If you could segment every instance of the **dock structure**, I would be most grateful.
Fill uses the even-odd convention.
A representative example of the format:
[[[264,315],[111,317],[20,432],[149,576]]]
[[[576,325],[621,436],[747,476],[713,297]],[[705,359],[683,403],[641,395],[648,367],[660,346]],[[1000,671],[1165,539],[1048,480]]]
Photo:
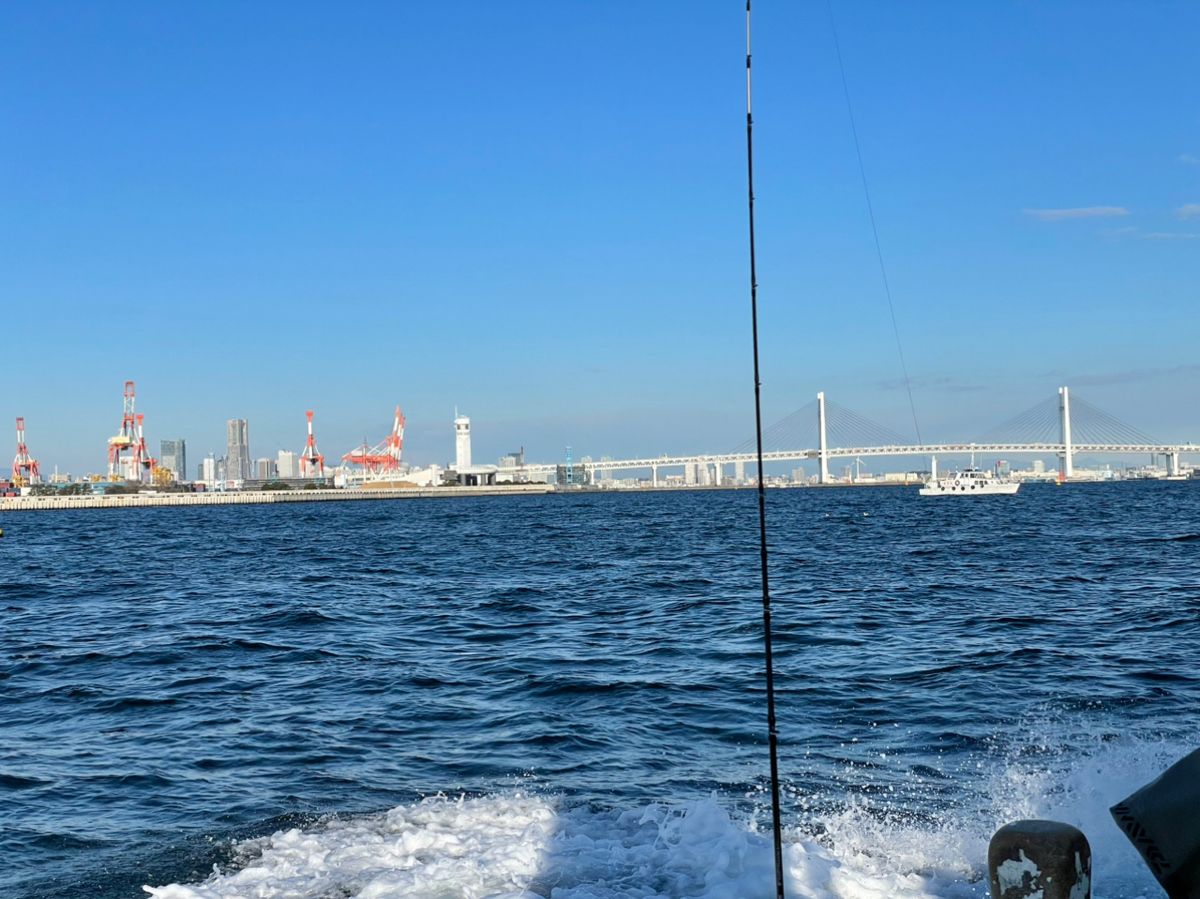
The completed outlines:
[[[148,493],[1,497],[0,512],[82,509],[99,509],[264,504],[333,501],[357,501],[521,495],[541,495],[554,491],[553,484],[520,484],[499,486],[374,489],[370,490],[340,489],[255,491],[220,491],[200,493]]]

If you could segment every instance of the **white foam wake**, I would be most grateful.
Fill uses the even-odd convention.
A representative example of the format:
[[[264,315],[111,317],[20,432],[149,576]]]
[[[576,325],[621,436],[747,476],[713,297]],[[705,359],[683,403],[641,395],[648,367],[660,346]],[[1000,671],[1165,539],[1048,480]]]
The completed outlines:
[[[469,899],[645,899],[649,897],[696,897],[730,899],[773,894],[774,880],[770,842],[764,835],[736,825],[717,801],[705,800],[670,807],[653,805],[634,811],[601,811],[580,807],[561,811],[551,799],[515,794],[472,799],[429,799],[381,814],[331,820],[311,831],[287,830],[239,845],[240,869],[226,873],[216,872],[202,884],[145,888],[156,899],[300,899],[414,897]],[[792,841],[786,848],[789,895],[819,899],[924,899],[977,895],[961,878],[963,869],[899,874],[856,853],[845,859],[812,841]]]
[[[750,822],[736,822],[716,799],[620,810],[565,806],[552,797],[517,792],[474,798],[429,798],[378,814],[332,818],[305,830],[291,829],[238,844],[233,865],[197,884],[145,888],[156,899],[391,899],[649,899],[653,897],[739,899],[774,895],[771,841]],[[790,832],[785,849],[788,896],[800,899],[978,899],[987,895],[983,866],[988,838],[998,825],[1020,817],[1048,817],[1080,825],[1093,844],[1096,899],[1145,899],[1161,892],[1106,812],[1108,806],[1150,779],[1189,748],[1178,743],[1120,739],[1065,756],[1024,742],[1020,757],[979,773],[959,804],[934,816],[899,813],[868,799],[846,800],[836,812],[813,816],[808,823],[819,839]]]

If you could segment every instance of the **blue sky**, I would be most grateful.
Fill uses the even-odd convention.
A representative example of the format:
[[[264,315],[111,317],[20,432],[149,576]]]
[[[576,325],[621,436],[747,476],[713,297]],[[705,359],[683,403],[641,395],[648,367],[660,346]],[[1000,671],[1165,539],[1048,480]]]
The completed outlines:
[[[397,401],[409,417],[407,449],[413,462],[449,459],[454,404],[473,417],[477,456],[485,460],[523,444],[533,458],[553,460],[571,443],[577,456],[726,450],[752,433],[745,220],[742,4],[694,2],[352,4],[8,4],[0,15],[0,296],[7,314],[3,422],[24,414],[32,450],[47,468],[102,469],[105,439],[119,427],[121,382],[136,379],[149,442],[182,435],[193,460],[223,444],[225,418],[248,417],[254,456],[301,448],[308,407],[327,458],[384,435]],[[1200,9],[1195,3],[835,3],[847,76],[924,437],[963,440],[1071,384],[1078,394],[1161,439],[1200,438],[1200,90],[1194,64]],[[905,433],[911,430],[825,4],[761,0],[755,7],[756,166],[766,419],[784,416],[822,389],[837,402]]]

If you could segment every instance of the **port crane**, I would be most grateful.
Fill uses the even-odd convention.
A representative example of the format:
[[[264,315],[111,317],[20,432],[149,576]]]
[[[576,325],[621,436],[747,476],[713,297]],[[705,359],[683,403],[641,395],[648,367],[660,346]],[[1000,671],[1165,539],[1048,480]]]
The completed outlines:
[[[16,417],[16,453],[12,466],[12,480],[18,486],[25,486],[40,483],[40,471],[38,461],[30,456],[25,442],[25,421],[23,417]]]
[[[134,381],[129,380],[124,383],[122,423],[119,432],[108,440],[108,475],[110,480],[126,479],[133,480],[145,480],[147,473],[152,476],[158,461],[151,457],[147,448],[143,429],[144,415],[135,412],[136,397]]]
[[[317,450],[313,429],[313,411],[309,409],[306,413],[307,425],[307,439],[305,447],[301,454],[300,461],[300,471],[301,477],[324,477],[324,456]]]
[[[399,404],[395,409],[392,430],[382,442],[373,447],[368,447],[365,441],[361,446],[343,455],[341,461],[362,467],[368,477],[378,477],[397,473],[401,463],[405,419]]]

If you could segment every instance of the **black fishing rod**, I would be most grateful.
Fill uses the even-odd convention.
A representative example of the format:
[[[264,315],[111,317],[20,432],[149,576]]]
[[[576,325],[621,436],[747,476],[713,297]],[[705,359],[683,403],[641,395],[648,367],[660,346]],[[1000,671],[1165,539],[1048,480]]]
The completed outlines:
[[[765,672],[766,680],[768,736],[769,748],[776,899],[784,899],[784,880],[778,764],[778,737],[775,708],[771,611],[769,584],[761,405],[761,385],[759,355],[753,173],[753,127],[751,93],[751,0],[746,1],[746,114],[750,281],[758,485],[757,496],[758,502]]]

